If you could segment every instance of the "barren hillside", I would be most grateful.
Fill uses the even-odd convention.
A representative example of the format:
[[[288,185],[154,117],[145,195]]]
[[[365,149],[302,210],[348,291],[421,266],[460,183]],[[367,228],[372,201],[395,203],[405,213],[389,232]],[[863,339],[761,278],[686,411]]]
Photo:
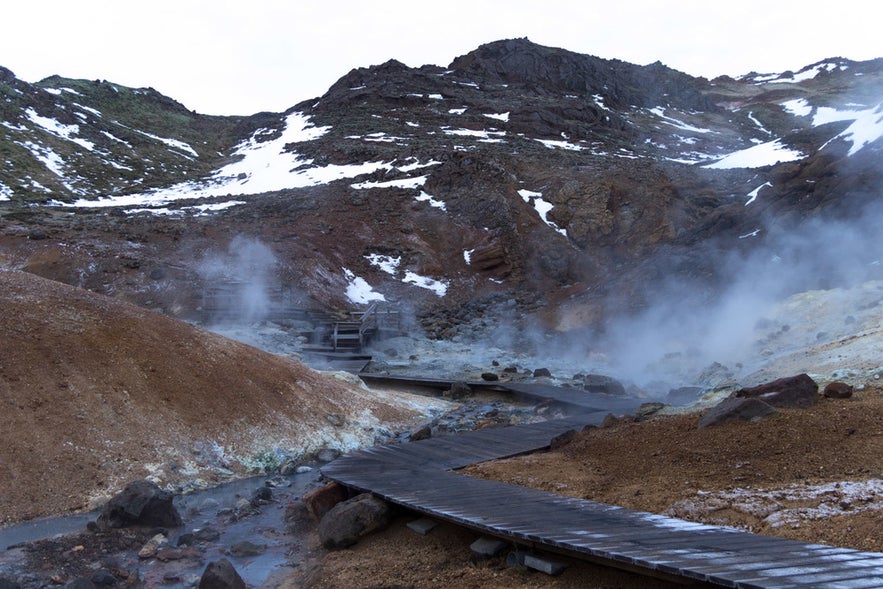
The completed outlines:
[[[419,407],[404,397],[379,397],[346,382],[317,372],[296,362],[230,340],[151,311],[25,273],[0,271],[0,339],[3,343],[0,370],[0,523],[81,509],[133,479],[150,475],[164,484],[242,473],[283,456],[303,457],[323,446],[346,449],[373,441],[373,426],[415,419]]]

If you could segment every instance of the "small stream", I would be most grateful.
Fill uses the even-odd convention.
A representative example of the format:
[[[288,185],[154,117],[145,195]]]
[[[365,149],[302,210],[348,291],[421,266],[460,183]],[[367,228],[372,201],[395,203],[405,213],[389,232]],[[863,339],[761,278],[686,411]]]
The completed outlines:
[[[197,584],[207,563],[227,557],[250,588],[263,586],[272,577],[295,571],[307,553],[307,537],[293,533],[286,527],[285,512],[289,504],[316,485],[320,475],[318,465],[311,472],[287,476],[260,476],[237,480],[176,497],[175,504],[184,522],[181,528],[170,530],[169,545],[174,547],[181,535],[199,530],[212,530],[218,533],[215,539],[201,543],[198,558],[183,558],[164,561],[158,558],[139,558],[136,550],[112,555],[129,570],[137,570],[146,587],[190,588]],[[92,512],[30,521],[0,529],[0,576],[18,580],[23,589],[46,586],[53,572],[27,570],[27,542],[85,532],[87,524],[97,518],[98,512]],[[272,501],[245,515],[236,517],[236,503],[252,498],[256,490],[265,486],[272,489]],[[92,568],[100,568],[96,561]]]

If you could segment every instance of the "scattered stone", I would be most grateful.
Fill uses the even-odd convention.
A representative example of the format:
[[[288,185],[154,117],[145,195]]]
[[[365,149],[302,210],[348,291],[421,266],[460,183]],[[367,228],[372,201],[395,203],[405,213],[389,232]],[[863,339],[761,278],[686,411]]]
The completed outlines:
[[[408,528],[421,535],[426,535],[438,526],[438,521],[428,518],[421,518],[406,524]]]
[[[286,459],[280,466],[280,474],[284,476],[289,476],[296,473],[300,467],[298,463],[293,459]]]
[[[288,479],[281,475],[277,475],[267,479],[263,484],[271,489],[278,488],[283,488],[290,487],[292,483]]]
[[[481,537],[474,541],[470,546],[471,551],[482,556],[492,557],[500,554],[510,545],[507,543],[497,538],[485,537]]]
[[[362,537],[388,525],[391,515],[390,507],[385,501],[369,493],[364,493],[334,506],[321,520],[318,527],[318,531],[321,543],[326,549],[336,549],[345,548],[354,544]]]
[[[251,505],[257,507],[257,506],[269,504],[273,501],[273,493],[271,488],[267,486],[257,488],[253,492],[250,501]]]
[[[295,471],[296,474],[303,474],[311,472],[313,468],[309,466],[303,465],[304,466],[299,466]]]
[[[94,586],[98,588],[109,587],[114,587],[117,583],[117,579],[111,572],[105,569],[100,569],[94,573],[90,579]]]
[[[48,234],[42,229],[36,228],[31,230],[28,234],[28,240],[44,240],[48,238]]]
[[[308,512],[317,523],[337,504],[347,499],[348,495],[346,488],[336,482],[332,482],[324,486],[309,492],[303,495],[302,500]]]
[[[220,539],[221,535],[219,531],[211,527],[208,527],[200,529],[194,530],[193,534],[195,539],[200,542],[214,542]]]
[[[538,368],[533,371],[533,377],[537,378],[542,377],[551,377],[552,375],[548,368]]]
[[[616,379],[605,375],[589,374],[583,378],[583,388],[588,392],[622,396],[626,394],[624,386]]]
[[[346,421],[344,415],[337,413],[332,414],[326,414],[325,418],[332,426],[337,427],[341,427],[345,425]]]
[[[267,546],[253,543],[249,541],[244,541],[233,545],[230,549],[230,554],[241,557],[252,556],[256,556],[262,553],[266,550]]]
[[[744,397],[759,398],[771,406],[783,408],[806,407],[815,404],[818,398],[818,384],[810,377],[806,373],[783,378],[754,387],[740,389],[734,393],[734,397]]]
[[[495,373],[489,372],[485,372],[481,374],[481,379],[485,381],[492,382],[498,381],[499,379],[499,375]]]
[[[246,589],[246,584],[235,569],[230,561],[226,559],[222,559],[208,564],[199,581],[198,589]]]
[[[646,403],[643,403],[636,411],[635,415],[637,419],[644,419],[658,412],[666,406],[664,403],[658,402],[650,402]]]
[[[340,457],[341,453],[339,450],[331,448],[323,447],[317,451],[317,461],[325,463],[330,462]]]
[[[455,400],[465,398],[463,397],[471,396],[473,392],[472,388],[464,382],[458,382],[460,381],[451,383],[451,388],[447,392],[447,396]]]
[[[182,534],[178,537],[176,542],[176,546],[181,547],[191,546],[197,542],[195,534],[191,532],[187,532]]]
[[[823,396],[827,398],[843,399],[850,398],[853,394],[854,387],[846,383],[837,381],[829,383],[824,387]]]
[[[431,424],[426,424],[409,434],[409,440],[413,442],[427,439],[431,438],[432,434],[432,429]]]
[[[119,528],[138,525],[151,526],[178,527],[182,525],[182,519],[173,503],[173,495],[147,480],[139,480],[128,484],[123,491],[113,497],[103,508],[98,518],[98,523],[100,527]]]
[[[512,366],[503,367],[502,372],[508,374],[517,374],[519,370],[517,366],[512,365]]]
[[[167,544],[168,540],[166,536],[162,534],[156,534],[138,551],[138,557],[141,559],[147,559],[155,556],[160,548],[166,544]]]
[[[698,426],[700,428],[727,423],[738,420],[747,421],[757,421],[776,412],[774,408],[760,399],[752,397],[745,398],[737,397],[730,397],[710,409],[700,420]]]
[[[570,429],[552,438],[550,442],[550,450],[556,450],[569,444],[574,440],[577,434],[576,430]]]
[[[524,558],[524,566],[544,573],[551,576],[556,576],[562,573],[569,565],[563,562],[553,561],[536,555],[526,554]]]

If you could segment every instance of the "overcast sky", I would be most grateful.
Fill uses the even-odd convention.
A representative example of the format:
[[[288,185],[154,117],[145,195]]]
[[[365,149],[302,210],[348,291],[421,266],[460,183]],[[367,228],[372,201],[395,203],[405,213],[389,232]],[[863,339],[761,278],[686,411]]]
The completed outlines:
[[[784,0],[739,0],[728,2],[709,0],[542,0],[452,0],[429,2],[414,0],[13,0],[3,5],[0,64],[30,83],[56,73],[71,78],[104,79],[131,87],[151,86],[196,111],[209,114],[251,114],[262,110],[282,111],[303,100],[323,94],[331,84],[353,68],[379,64],[393,57],[413,67],[430,63],[444,66],[482,43],[522,36],[541,44],[642,65],[658,61],[689,74],[708,77],[794,70],[828,57],[839,56],[860,60],[883,57],[883,3],[875,0],[798,1]]]

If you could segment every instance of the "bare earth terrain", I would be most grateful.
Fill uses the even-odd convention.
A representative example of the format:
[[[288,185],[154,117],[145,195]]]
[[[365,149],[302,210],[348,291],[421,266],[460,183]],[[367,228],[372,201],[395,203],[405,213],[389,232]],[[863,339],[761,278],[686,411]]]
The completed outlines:
[[[698,414],[662,416],[641,422],[623,420],[610,426],[583,432],[570,444],[558,450],[476,465],[463,474],[495,479],[572,496],[709,523],[734,526],[760,533],[869,551],[883,551],[883,389],[874,383],[847,400],[822,399],[813,408],[784,410],[758,423],[741,422],[697,430]],[[668,583],[578,562],[558,577],[507,567],[501,560],[477,561],[468,546],[478,535],[445,525],[423,538],[404,526],[410,518],[404,517],[383,533],[370,537],[351,549],[329,553],[322,559],[321,571],[313,571],[313,586],[323,588],[378,587],[668,587]]]
[[[432,401],[407,395],[377,394],[346,381],[320,373],[292,360],[248,346],[139,307],[22,272],[0,271],[0,502],[0,524],[93,508],[134,479],[148,477],[164,486],[201,486],[258,469],[280,452],[293,457],[306,457],[323,446],[346,450],[374,443],[374,427],[418,420]]]

